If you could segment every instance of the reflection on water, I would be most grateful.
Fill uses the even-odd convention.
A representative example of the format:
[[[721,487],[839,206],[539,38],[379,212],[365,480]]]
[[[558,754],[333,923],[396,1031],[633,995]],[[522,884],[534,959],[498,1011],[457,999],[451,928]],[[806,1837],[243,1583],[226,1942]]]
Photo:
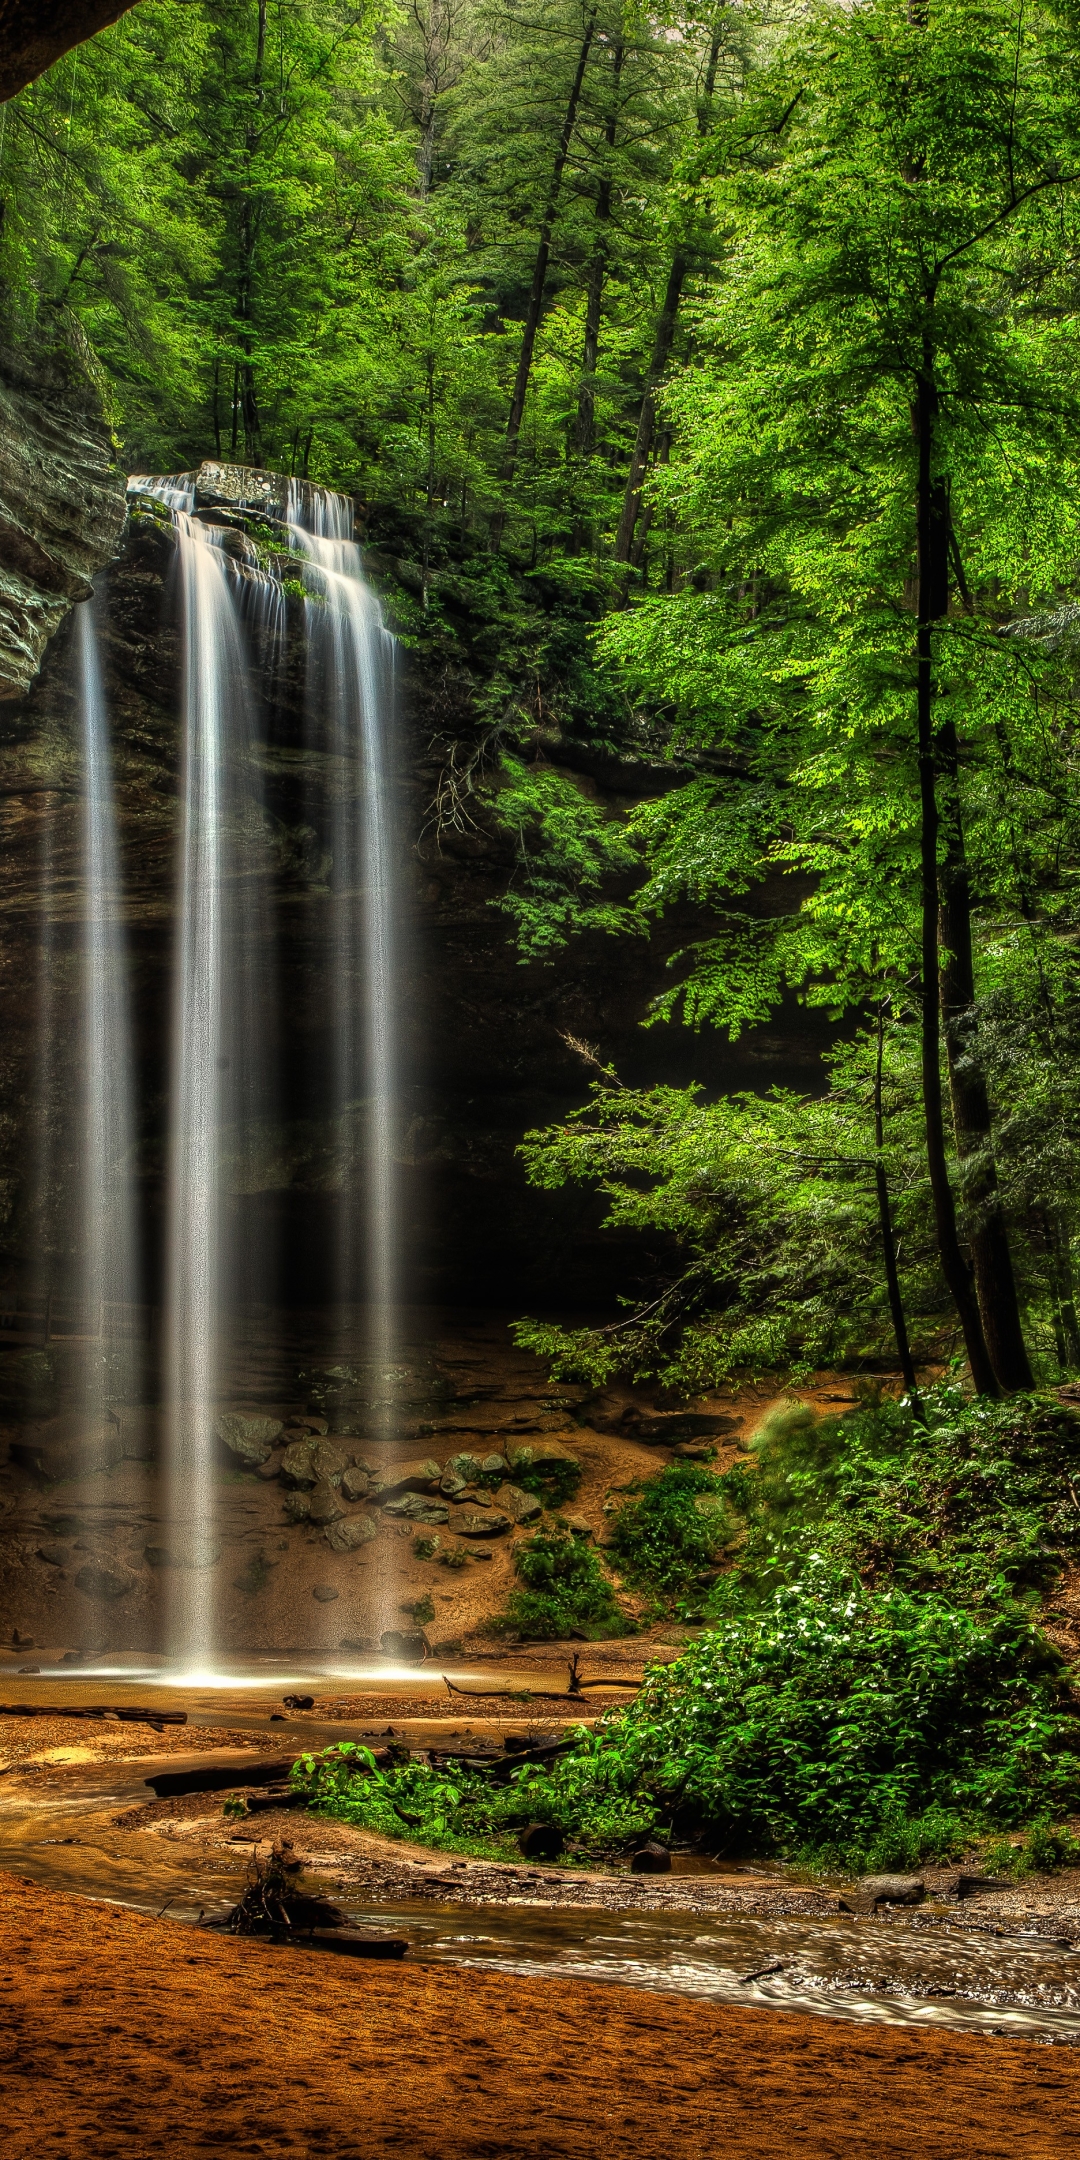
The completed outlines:
[[[335,1891],[357,1923],[407,1935],[415,1958],[537,1976],[556,1974],[702,1998],[859,2020],[1068,2041],[1080,2038],[1080,1953],[1043,1940],[983,1934],[969,1921],[913,1926],[846,1915],[829,1918],[731,1916],[724,1913],[569,1910],[529,1904],[519,1877],[515,1904],[472,1907],[415,1900],[356,1904],[343,1885]],[[59,1783],[35,1794],[29,1780],[0,1780],[0,1862],[52,1887],[190,1920],[219,1913],[237,1897],[244,1881],[245,1848],[204,1854],[179,1835],[138,1835],[115,1827],[115,1815],[150,1798],[145,1779],[163,1764],[179,1770],[206,1758],[193,1754],[72,1768]],[[214,1750],[214,1766],[229,1763],[228,1753]],[[238,1771],[251,1758],[236,1755]]]

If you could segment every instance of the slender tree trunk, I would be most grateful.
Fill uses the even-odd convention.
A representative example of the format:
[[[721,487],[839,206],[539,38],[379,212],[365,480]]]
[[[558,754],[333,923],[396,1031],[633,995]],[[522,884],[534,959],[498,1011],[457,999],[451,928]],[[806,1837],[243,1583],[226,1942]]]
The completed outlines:
[[[921,1407],[916,1375],[911,1353],[899,1275],[897,1250],[884,1157],[883,1067],[885,1002],[878,1008],[874,1091],[875,1179],[886,1282],[890,1310],[901,1370],[907,1392],[916,1407]]]
[[[949,721],[936,732],[936,770],[947,789],[944,823],[945,849],[940,871],[940,997],[957,1153],[960,1163],[976,1290],[987,1348],[998,1382],[1006,1392],[1032,1387],[1033,1377],[1025,1346],[1006,1224],[999,1194],[988,1092],[980,1061],[976,1020],[970,889],[959,789],[959,758],[955,728]]]
[[[641,511],[642,489],[649,462],[657,420],[656,396],[671,356],[682,293],[691,262],[689,248],[680,244],[673,256],[662,305],[657,319],[614,550],[614,560],[628,567],[641,560],[643,546],[634,554],[635,531]],[[706,135],[711,120],[722,40],[725,9],[721,8],[716,18],[708,56],[702,97],[698,103],[697,128],[700,136]],[[625,575],[619,583],[624,597],[627,583]]]
[[[508,419],[502,477],[507,483],[513,476],[550,259],[551,248],[566,162],[574,133],[583,85],[594,35],[598,9],[595,0],[585,20],[583,35],[553,166],[540,229],[518,363]]]
[[[933,457],[938,400],[932,372],[932,356],[927,349],[925,370],[919,382],[912,417],[918,452],[917,534],[918,556],[917,695],[918,760],[921,814],[921,932],[922,954],[921,1017],[922,1084],[926,1149],[939,1255],[945,1279],[959,1316],[974,1384],[978,1393],[995,1397],[999,1390],[985,1340],[975,1290],[958,1235],[954,1198],[948,1173],[940,1063],[941,1036],[938,951],[938,854],[939,832],[933,715],[934,685],[933,631],[948,603],[948,519],[941,489],[934,484]]]
[[[577,421],[577,449],[582,458],[590,457],[595,446],[595,383],[598,360],[603,298],[609,260],[613,181],[613,162],[618,130],[618,94],[625,57],[625,43],[620,35],[613,48],[610,98],[604,134],[604,160],[596,199],[594,243],[588,278],[586,315]]]

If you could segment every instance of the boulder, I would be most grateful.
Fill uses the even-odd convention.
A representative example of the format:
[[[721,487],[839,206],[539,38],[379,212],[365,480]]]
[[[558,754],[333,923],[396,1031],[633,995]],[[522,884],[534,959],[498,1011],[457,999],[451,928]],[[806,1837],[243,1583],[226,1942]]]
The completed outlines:
[[[383,1654],[407,1663],[421,1663],[427,1655],[428,1649],[426,1638],[421,1630],[409,1631],[387,1630],[381,1634],[380,1644]]]
[[[509,1466],[507,1458],[500,1454],[489,1454],[482,1459],[481,1468],[482,1473],[485,1478],[497,1477],[501,1478],[507,1473]]]
[[[456,1533],[468,1538],[497,1536],[509,1531],[512,1526],[510,1517],[499,1509],[491,1508],[484,1510],[467,1508],[462,1510],[455,1516],[453,1528]]]
[[[884,1874],[861,1879],[859,1886],[860,1894],[874,1902],[905,1904],[917,1904],[927,1896],[925,1882],[920,1877]]]
[[[567,1527],[574,1537],[592,1538],[594,1534],[592,1525],[583,1516],[575,1515],[567,1518]]]
[[[313,1461],[314,1440],[309,1437],[290,1444],[285,1451],[281,1464],[281,1474],[285,1482],[296,1487],[309,1487],[315,1484],[316,1474]]]
[[[346,1509],[338,1493],[329,1479],[320,1477],[313,1486],[309,1495],[308,1516],[311,1521],[323,1525],[334,1523],[346,1515]]]
[[[288,1418],[285,1436],[288,1442],[308,1436],[325,1436],[329,1431],[329,1421],[323,1416],[293,1415]]]
[[[344,1498],[354,1502],[367,1498],[372,1491],[372,1481],[366,1469],[360,1465],[354,1464],[345,1469],[342,1475],[340,1489]]]
[[[206,1538],[180,1536],[169,1545],[149,1544],[143,1550],[149,1565],[156,1567],[172,1566],[196,1569],[203,1569],[215,1566],[221,1557],[221,1546]]]
[[[481,1459],[475,1455],[467,1452],[462,1452],[453,1456],[447,1461],[443,1474],[443,1489],[447,1490],[446,1479],[453,1480],[459,1489],[478,1483],[483,1474],[483,1465]]]
[[[116,1468],[123,1458],[123,1447],[119,1428],[110,1420],[87,1420],[64,1415],[53,1420],[36,1435],[12,1441],[9,1448],[10,1460],[46,1481],[58,1481]]]
[[[51,1566],[59,1568],[65,1567],[70,1556],[65,1546],[53,1544],[39,1546],[37,1550],[39,1558]]]
[[[357,1515],[341,1520],[335,1520],[328,1525],[324,1533],[327,1542],[334,1551],[343,1553],[357,1550],[378,1536],[377,1525],[369,1516]]]
[[[287,1520],[295,1525],[310,1518],[310,1494],[298,1491],[287,1494],[284,1503],[284,1512]]]
[[[222,1412],[216,1417],[214,1428],[216,1435],[233,1454],[253,1468],[266,1461],[283,1432],[282,1421],[260,1414],[237,1412]]]
[[[325,1584],[319,1584],[314,1587],[312,1593],[315,1600],[321,1603],[327,1603],[335,1601],[339,1598],[340,1593],[337,1587]]]
[[[352,1465],[353,1459],[350,1451],[336,1440],[316,1437],[312,1443],[311,1456],[317,1478],[330,1480],[335,1486],[339,1485],[344,1474]]]
[[[674,1444],[679,1441],[713,1438],[738,1429],[739,1420],[727,1414],[686,1412],[657,1416],[642,1413],[636,1406],[631,1406],[620,1418],[619,1428],[626,1436],[650,1444]]]
[[[633,1853],[631,1861],[631,1872],[635,1874],[663,1874],[671,1871],[671,1855],[667,1848],[655,1841],[651,1840]]]
[[[127,1595],[135,1586],[138,1578],[130,1571],[117,1564],[100,1561],[92,1561],[84,1564],[75,1575],[76,1587],[89,1597],[99,1600],[114,1601]]]
[[[578,1458],[558,1440],[542,1435],[537,1435],[522,1441],[511,1441],[507,1447],[507,1457],[511,1471],[521,1473],[530,1469],[544,1470],[565,1462],[575,1468],[580,1467]]]
[[[260,1479],[267,1482],[273,1481],[280,1476],[283,1459],[283,1451],[275,1450],[263,1463],[257,1466],[255,1474]]]
[[[418,1493],[433,1492],[438,1489],[441,1473],[439,1464],[431,1457],[388,1466],[377,1480],[380,1496],[385,1499],[409,1492]]]
[[[554,1859],[563,1851],[565,1842],[563,1834],[554,1824],[530,1824],[521,1831],[518,1838],[519,1849],[527,1859]]]
[[[408,1491],[383,1503],[384,1512],[391,1517],[428,1524],[446,1524],[449,1519],[449,1507],[441,1500],[412,1491]]]
[[[495,1504],[517,1524],[529,1523],[538,1519],[542,1513],[542,1502],[534,1495],[526,1492],[512,1484],[507,1483],[500,1486],[495,1495]]]

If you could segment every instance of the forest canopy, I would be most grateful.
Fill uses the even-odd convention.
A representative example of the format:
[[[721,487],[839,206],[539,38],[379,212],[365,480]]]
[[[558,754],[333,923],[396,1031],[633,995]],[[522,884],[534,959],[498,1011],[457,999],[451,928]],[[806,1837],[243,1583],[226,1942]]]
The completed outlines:
[[[615,0],[425,0],[371,7],[331,0],[145,0],[0,111],[0,282],[8,343],[45,341],[74,314],[97,356],[128,465],[173,470],[212,456],[284,468],[353,493],[368,533],[399,565],[396,625],[429,659],[470,658],[475,733],[453,752],[443,815],[483,788],[518,842],[519,871],[507,900],[524,958],[542,961],[569,937],[648,933],[662,913],[688,906],[701,930],[677,957],[664,1010],[737,1036],[799,997],[833,1015],[837,1045],[818,1094],[708,1103],[692,1090],[630,1091],[593,1051],[595,1093],[574,1119],[525,1143],[528,1173],[542,1184],[581,1179],[607,1191],[614,1221],[663,1232],[674,1258],[657,1296],[598,1330],[524,1329],[566,1371],[656,1373],[689,1391],[767,1366],[892,1359],[913,1391],[919,1358],[960,1359],[990,1397],[1076,1370],[1076,691],[1080,446],[1076,279],[1080,177],[1080,18],[1071,4],[661,5]],[[580,749],[668,767],[635,811],[613,815],[581,781]]]

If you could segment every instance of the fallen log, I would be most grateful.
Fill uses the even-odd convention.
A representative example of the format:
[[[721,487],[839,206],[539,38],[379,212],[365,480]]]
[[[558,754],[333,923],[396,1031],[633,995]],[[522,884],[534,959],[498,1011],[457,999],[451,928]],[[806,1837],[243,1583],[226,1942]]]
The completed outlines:
[[[178,1797],[199,1792],[215,1792],[248,1787],[263,1787],[281,1783],[289,1778],[293,1767],[294,1757],[253,1763],[250,1769],[240,1766],[203,1766],[183,1771],[156,1773],[145,1780],[157,1797]]]
[[[0,1704],[0,1717],[33,1717],[89,1719],[115,1719],[121,1722],[145,1724],[161,1729],[168,1725],[185,1726],[189,1718],[186,1711],[110,1706],[79,1706],[19,1703],[6,1705]]]

